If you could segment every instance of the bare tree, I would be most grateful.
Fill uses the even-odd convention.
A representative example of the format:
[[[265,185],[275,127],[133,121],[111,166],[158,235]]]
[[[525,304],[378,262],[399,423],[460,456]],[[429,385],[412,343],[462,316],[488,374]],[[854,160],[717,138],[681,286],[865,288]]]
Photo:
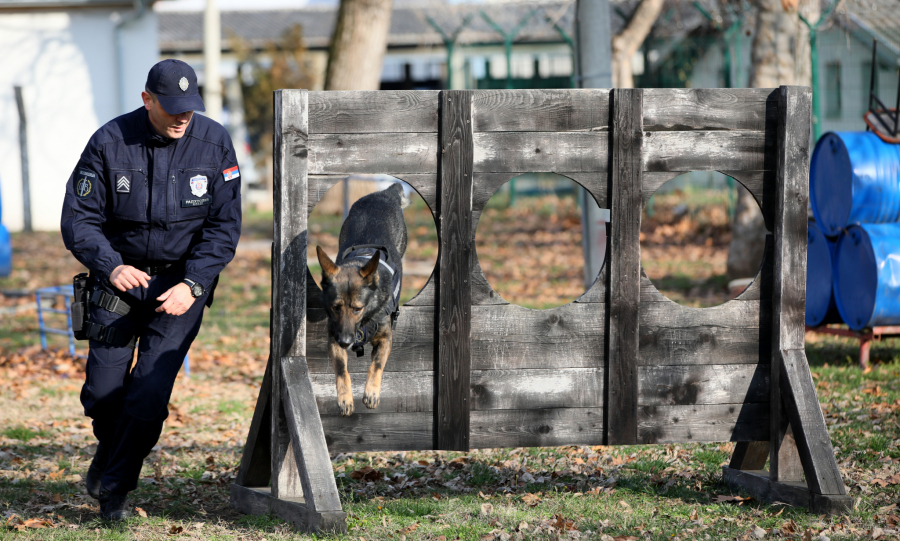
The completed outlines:
[[[757,88],[773,88],[783,85],[809,85],[811,76],[809,36],[806,26],[800,21],[798,14],[801,10],[808,21],[817,21],[820,11],[818,0],[804,0],[800,3],[796,0],[754,0],[757,10],[755,35],[753,39],[751,53],[752,68],[749,86]],[[727,263],[727,272],[730,279],[748,278],[756,275],[764,254],[766,229],[758,204],[747,190],[739,186],[730,246]]]
[[[641,0],[624,29],[612,39],[612,66],[613,86],[621,88],[630,88],[634,86],[634,82],[632,70],[632,58],[641,46],[661,12],[664,0]]]
[[[329,57],[325,80],[325,90],[378,90],[390,24],[392,4],[392,0],[341,0],[336,22],[329,49]]]

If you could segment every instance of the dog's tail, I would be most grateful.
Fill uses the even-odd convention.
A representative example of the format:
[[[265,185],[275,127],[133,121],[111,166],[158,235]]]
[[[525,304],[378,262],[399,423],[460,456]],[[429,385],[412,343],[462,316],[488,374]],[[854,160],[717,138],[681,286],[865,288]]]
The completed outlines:
[[[401,209],[407,208],[411,203],[410,199],[406,196],[403,187],[401,183],[396,183],[392,185],[388,188],[396,190],[400,198],[400,205]]]

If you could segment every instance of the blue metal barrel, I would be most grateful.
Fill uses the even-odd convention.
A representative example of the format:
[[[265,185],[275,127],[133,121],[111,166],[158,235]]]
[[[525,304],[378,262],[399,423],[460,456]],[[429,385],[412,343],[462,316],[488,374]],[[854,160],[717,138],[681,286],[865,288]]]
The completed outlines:
[[[7,277],[11,272],[12,247],[9,233],[6,227],[0,223],[0,277]],[[0,222],[2,222],[2,199],[0,199]]]
[[[814,221],[810,221],[808,225],[806,294],[806,306],[805,325],[813,327],[830,323],[838,323],[842,322],[834,297],[833,284],[832,262],[836,246],[836,242],[826,237],[821,231]]]
[[[864,224],[847,227],[838,240],[833,269],[835,298],[841,316],[851,329],[858,330],[869,327],[900,324],[900,224]]]
[[[887,144],[872,132],[830,132],[820,137],[813,154],[810,171],[810,201],[816,221],[825,235],[832,237],[839,235],[842,228],[854,223],[888,223],[900,221],[900,145]]]

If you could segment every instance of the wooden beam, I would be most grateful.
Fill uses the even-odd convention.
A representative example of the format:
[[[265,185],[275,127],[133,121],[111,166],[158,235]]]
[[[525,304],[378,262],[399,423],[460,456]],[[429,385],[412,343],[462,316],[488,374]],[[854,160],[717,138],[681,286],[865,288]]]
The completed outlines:
[[[270,359],[267,364],[247,438],[242,457],[239,471],[234,483],[243,486],[257,487],[269,485],[271,474],[271,410],[270,401],[272,364]]]
[[[309,92],[310,123],[309,128],[311,134],[388,133],[414,132],[418,133],[437,132],[438,124],[438,91],[423,91],[340,91],[319,91]]]
[[[805,330],[806,252],[811,92],[808,87],[781,86],[779,90],[778,107],[776,177],[774,221],[774,266],[772,296],[772,345],[770,419],[770,472],[772,481],[795,480],[799,458],[793,438],[786,438],[787,426],[783,418],[782,391],[780,383],[784,350],[802,350],[805,346]]]
[[[346,513],[342,511],[316,512],[309,509],[302,498],[285,498],[281,499],[273,497],[269,487],[245,487],[234,484],[231,487],[231,496],[234,506],[237,510],[246,514],[257,515],[274,515],[290,523],[295,528],[301,531],[326,534],[347,534]]]
[[[610,186],[611,218],[610,249],[607,256],[610,268],[609,283],[608,355],[606,415],[607,442],[611,445],[637,443],[638,435],[637,410],[638,382],[640,283],[640,236],[642,189],[641,163],[642,149],[642,91],[638,89],[613,89],[612,94],[612,138]]]
[[[601,171],[607,168],[608,152],[608,132],[482,132],[474,134],[474,171],[480,173],[505,172],[591,172]]]
[[[547,89],[522,89],[520,90],[478,90],[473,92],[473,102],[475,114],[474,127],[475,132],[498,132],[535,131],[548,132],[597,131],[607,131],[609,120],[609,89],[563,89],[559,90]]]
[[[469,389],[471,358],[471,276],[474,247],[472,231],[473,158],[474,152],[472,126],[472,93],[468,91],[442,91],[440,101],[440,145],[441,149],[439,219],[440,256],[438,274],[438,323],[437,396],[435,440],[436,449],[468,451],[469,447]]]
[[[816,514],[836,515],[845,514],[853,509],[853,501],[851,496],[845,495],[824,495],[812,493],[803,482],[774,482],[770,479],[769,472],[762,470],[756,470],[742,471],[729,466],[723,466],[723,480],[732,487],[742,489],[763,502],[781,502],[797,507],[807,507],[811,513]]]
[[[767,148],[772,142],[765,131],[687,131],[683,132],[644,132],[643,170],[654,172],[738,170],[765,170],[767,165],[773,166],[766,161]]]
[[[774,119],[777,114],[777,95],[773,89],[644,89],[644,131],[728,130],[766,130],[767,119]]]
[[[307,161],[308,119],[307,94],[306,90],[277,90],[275,94],[274,165],[274,230],[272,284],[272,303],[270,356],[272,369],[270,394],[271,406],[271,473],[272,495],[276,498],[293,498],[302,496],[302,489],[286,424],[282,393],[281,357],[288,355],[305,355],[306,325],[306,279],[308,272],[306,263],[308,174]]]
[[[364,133],[362,134],[322,134],[309,136],[309,173],[319,175],[380,174],[399,176],[406,174],[432,174],[437,170],[438,152],[436,133]]]

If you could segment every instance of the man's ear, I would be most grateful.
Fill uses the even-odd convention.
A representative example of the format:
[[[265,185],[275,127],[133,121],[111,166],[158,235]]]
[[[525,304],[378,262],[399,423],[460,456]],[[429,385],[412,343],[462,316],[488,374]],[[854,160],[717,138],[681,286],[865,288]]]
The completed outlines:
[[[320,246],[316,246],[317,255],[322,271],[322,279],[328,281],[332,281],[339,272],[340,270],[328,256]]]
[[[376,250],[373,256],[359,271],[360,276],[364,279],[364,283],[369,286],[377,285],[378,281],[378,273],[376,272],[378,268],[380,260],[380,252]]]

